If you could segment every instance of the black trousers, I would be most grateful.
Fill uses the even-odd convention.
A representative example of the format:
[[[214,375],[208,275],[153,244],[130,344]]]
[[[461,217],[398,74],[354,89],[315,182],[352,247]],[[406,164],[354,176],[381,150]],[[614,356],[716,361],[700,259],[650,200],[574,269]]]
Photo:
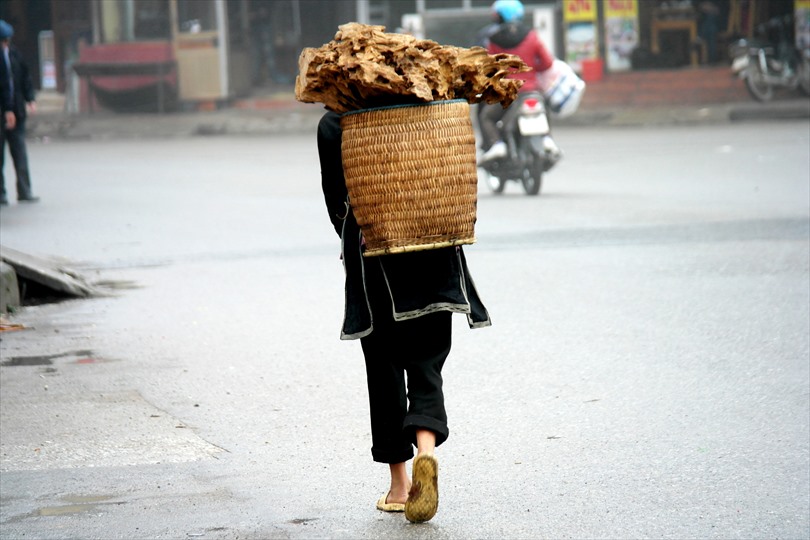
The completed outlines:
[[[443,443],[449,435],[443,390],[442,368],[451,348],[452,321],[450,312],[442,311],[399,322],[393,321],[391,301],[375,260],[366,263],[366,285],[373,313],[374,327],[372,334],[360,339],[365,359],[369,396],[373,460],[382,463],[400,463],[413,458],[416,429],[428,429],[435,433],[437,446]]]
[[[14,165],[16,176],[17,197],[23,199],[32,197],[32,193],[27,154],[25,136],[25,116],[18,115],[16,127],[12,130],[7,130],[0,127],[0,199],[7,199],[6,193],[4,172],[5,158],[5,147],[7,142]]]
[[[479,125],[482,137],[482,149],[487,150],[497,141],[502,138],[497,123],[502,119],[506,111],[499,103],[491,104],[482,103],[478,105],[480,107],[478,117]]]

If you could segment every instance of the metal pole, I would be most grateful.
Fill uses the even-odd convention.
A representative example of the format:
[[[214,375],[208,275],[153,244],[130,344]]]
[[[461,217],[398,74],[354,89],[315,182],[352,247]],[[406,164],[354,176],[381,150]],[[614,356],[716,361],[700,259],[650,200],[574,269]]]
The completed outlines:
[[[169,0],[169,8],[170,32],[170,37],[175,54],[176,56],[177,44],[177,36],[179,31],[178,20],[178,15],[177,0]]]
[[[364,24],[370,24],[370,9],[369,0],[356,0],[356,14],[357,22]]]
[[[293,0],[292,4],[293,18],[293,28],[298,44],[300,44],[302,40],[302,27],[301,20],[300,5],[299,0]]]
[[[219,78],[220,82],[221,96],[227,99],[229,96],[229,75],[228,62],[229,38],[225,0],[215,0],[216,22],[219,39],[218,40],[218,54],[220,66]]]
[[[164,70],[162,62],[157,68],[158,94],[158,111],[160,114],[164,113],[165,108],[164,105]]]
[[[131,42],[135,40],[134,29],[135,24],[134,17],[134,9],[133,0],[125,0],[121,6],[121,10],[119,14],[121,27],[121,41]]]
[[[95,45],[101,43],[101,24],[100,11],[101,7],[99,1],[100,0],[93,0],[91,4],[92,30],[92,43]]]

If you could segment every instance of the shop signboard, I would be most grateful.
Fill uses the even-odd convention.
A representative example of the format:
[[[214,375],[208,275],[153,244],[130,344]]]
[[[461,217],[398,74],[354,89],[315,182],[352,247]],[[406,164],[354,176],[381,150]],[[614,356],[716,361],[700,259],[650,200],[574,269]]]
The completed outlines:
[[[639,44],[638,0],[604,0],[604,8],[606,60],[608,71],[626,71],[631,69],[631,53]]]
[[[798,50],[810,51],[810,0],[795,0],[794,6],[795,16],[795,26],[796,46]]]
[[[563,19],[565,34],[565,61],[576,71],[581,73],[583,60],[595,59],[599,57],[597,24],[598,16],[598,0],[563,0]]]
[[[40,85],[43,90],[56,90],[56,72],[54,40],[54,35],[53,31],[48,30],[46,31],[41,31],[38,36],[39,46],[39,58],[41,73]]]

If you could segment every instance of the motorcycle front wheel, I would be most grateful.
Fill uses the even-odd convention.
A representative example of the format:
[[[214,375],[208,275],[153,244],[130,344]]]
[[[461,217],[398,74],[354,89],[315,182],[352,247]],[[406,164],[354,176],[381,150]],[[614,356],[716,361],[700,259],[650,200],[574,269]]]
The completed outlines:
[[[479,178],[483,178],[488,187],[493,193],[497,194],[501,194],[504,190],[506,182],[502,179],[493,175],[483,167],[479,167],[478,170]]]
[[[762,102],[770,101],[773,97],[774,91],[772,85],[766,81],[766,74],[762,72],[761,67],[758,62],[754,61],[749,65],[745,78],[746,87],[750,95],[756,100]]]

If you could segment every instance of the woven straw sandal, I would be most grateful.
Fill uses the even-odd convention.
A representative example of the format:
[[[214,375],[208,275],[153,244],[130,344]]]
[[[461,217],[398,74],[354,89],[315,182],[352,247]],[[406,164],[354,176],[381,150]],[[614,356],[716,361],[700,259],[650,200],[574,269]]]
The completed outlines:
[[[438,507],[438,461],[432,454],[423,454],[417,456],[413,462],[412,485],[407,502],[405,504],[405,516],[410,522],[417,523],[428,521],[436,514]]]
[[[401,503],[388,503],[387,500],[390,491],[383,494],[376,504],[376,508],[381,511],[388,512],[403,512],[405,509],[405,504]]]

